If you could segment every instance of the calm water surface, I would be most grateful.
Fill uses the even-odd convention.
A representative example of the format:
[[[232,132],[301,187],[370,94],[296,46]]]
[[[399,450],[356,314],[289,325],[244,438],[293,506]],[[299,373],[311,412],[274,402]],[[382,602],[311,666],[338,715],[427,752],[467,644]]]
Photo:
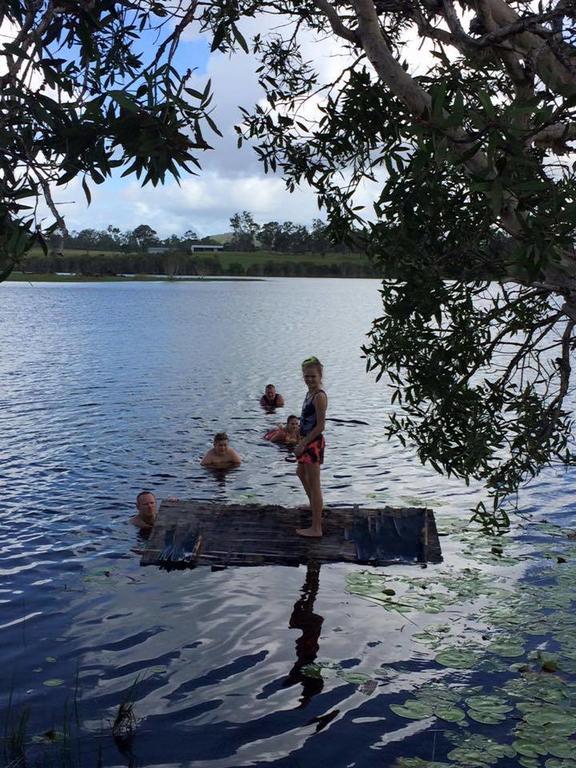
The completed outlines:
[[[369,424],[329,423],[323,482],[327,502],[433,506],[440,524],[468,514],[479,493],[422,468],[413,453],[383,439],[388,407],[387,385],[366,374],[360,348],[380,307],[377,280],[277,279],[254,282],[0,285],[1,525],[0,578],[0,710],[7,707],[9,696],[30,708],[30,733],[60,727],[66,702],[77,699],[84,736],[80,749],[91,766],[99,750],[103,765],[206,766],[389,766],[398,754],[429,756],[433,737],[422,724],[393,716],[387,703],[419,681],[440,675],[427,652],[408,641],[420,618],[408,619],[345,592],[349,565],[323,566],[320,572],[278,567],[168,573],[139,567],[133,529],[127,524],[137,491],[149,487],[159,496],[296,504],[304,499],[287,454],[261,439],[280,416],[263,414],[256,403],[266,383],[274,382],[287,400],[280,418],[299,411],[304,392],[298,362],[312,353],[324,361],[330,417]],[[574,522],[574,475],[548,472],[523,495],[525,511],[550,515],[563,524]],[[215,432],[225,429],[245,463],[222,479],[201,468],[198,462]],[[137,729],[131,753],[122,753],[111,738],[109,722],[135,682]],[[301,672],[312,660],[369,676],[373,684],[360,687],[339,674],[316,680]],[[459,544],[442,538],[446,563],[461,567]],[[388,667],[403,673],[390,681],[382,671]],[[396,566],[391,572],[409,572],[408,566]]]

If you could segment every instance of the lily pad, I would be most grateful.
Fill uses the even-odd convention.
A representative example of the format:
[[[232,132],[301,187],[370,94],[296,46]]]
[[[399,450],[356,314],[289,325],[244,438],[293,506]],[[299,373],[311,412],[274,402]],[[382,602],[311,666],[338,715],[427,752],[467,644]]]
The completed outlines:
[[[479,658],[478,654],[470,650],[452,647],[442,651],[435,656],[436,662],[444,666],[456,669],[470,669],[478,662]]]
[[[498,640],[488,645],[487,650],[495,654],[506,657],[516,657],[524,655],[525,651],[524,647],[520,643],[509,640]]]
[[[558,741],[554,743],[546,742],[547,752],[554,757],[561,758],[573,758],[576,752],[576,741],[565,739],[567,740]]]
[[[468,712],[468,717],[483,724],[491,724],[489,725],[497,724],[506,720],[506,715],[503,713],[469,709]]]
[[[340,671],[337,676],[349,683],[354,684],[361,685],[369,682],[372,679],[369,675],[357,672]]]
[[[529,758],[521,756],[518,759],[518,763],[524,768],[541,768],[541,764],[539,760],[534,758]]]
[[[403,705],[395,704],[389,705],[391,710],[396,714],[404,718],[418,720],[433,716],[434,712],[433,706],[423,701],[416,699],[412,699],[406,701]]]
[[[517,740],[512,743],[513,748],[517,751],[517,753],[525,757],[532,758],[536,758],[540,756],[541,752],[532,742],[528,742],[520,740]]]
[[[466,718],[465,712],[461,708],[454,706],[439,706],[435,708],[434,713],[437,717],[448,722],[453,722],[460,723],[465,722]]]
[[[307,664],[301,668],[301,672],[307,677],[318,679],[322,678],[322,672],[321,668],[316,664]]]
[[[466,697],[465,702],[469,707],[475,710],[486,712],[492,712],[497,711],[499,714],[511,711],[514,707],[501,697],[488,695],[481,696]]]

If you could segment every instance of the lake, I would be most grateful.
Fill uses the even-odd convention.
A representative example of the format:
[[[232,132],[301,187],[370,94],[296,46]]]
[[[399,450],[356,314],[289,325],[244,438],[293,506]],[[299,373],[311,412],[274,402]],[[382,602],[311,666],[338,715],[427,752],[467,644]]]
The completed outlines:
[[[575,524],[574,472],[548,470],[522,493],[523,518],[503,561],[493,542],[476,544],[461,528],[482,492],[422,467],[413,451],[385,440],[390,390],[366,371],[360,348],[381,308],[376,280],[272,279],[262,281],[0,284],[1,510],[0,589],[1,727],[13,726],[25,708],[29,711],[26,736],[30,756],[59,765],[235,767],[272,765],[284,768],[329,763],[333,768],[391,766],[397,757],[440,761],[452,748],[445,733],[462,725],[461,716],[404,717],[390,710],[423,683],[459,689],[502,686],[519,655],[495,654],[480,670],[437,662],[440,645],[413,641],[439,614],[458,645],[458,631],[467,629],[476,643],[486,621],[469,611],[536,581],[530,572],[546,570],[570,542],[543,518],[566,528]],[[135,531],[128,523],[138,491],[151,488],[157,496],[297,505],[305,500],[286,451],[261,440],[268,428],[300,409],[305,392],[298,364],[312,354],[324,362],[329,418],[326,462],[322,474],[326,503],[432,507],[441,531],[445,565],[422,569],[405,565],[386,569],[385,578],[409,596],[397,610],[382,604],[382,588],[363,595],[358,573],[375,571],[346,565],[323,566],[319,571],[281,567],[173,572],[139,568]],[[473,580],[471,567],[487,575],[492,586],[460,595],[460,602],[413,601],[412,592],[446,578]],[[242,468],[219,477],[200,467],[199,459],[221,429],[244,458]],[[135,732],[129,745],[112,739],[111,723],[126,698],[134,702]],[[287,406],[276,414],[263,414],[257,400],[269,381],[285,396]],[[471,727],[486,737],[502,732],[503,724],[476,720]],[[521,752],[499,765],[545,765]],[[525,654],[545,646],[534,632]],[[572,682],[574,670],[565,662],[566,680]],[[442,581],[442,596],[452,588]]]

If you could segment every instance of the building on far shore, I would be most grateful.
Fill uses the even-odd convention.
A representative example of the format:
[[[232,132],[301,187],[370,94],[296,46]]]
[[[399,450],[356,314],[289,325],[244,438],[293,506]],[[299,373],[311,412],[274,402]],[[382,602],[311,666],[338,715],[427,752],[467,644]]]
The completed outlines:
[[[190,249],[192,253],[203,252],[218,252],[223,251],[223,245],[219,244],[191,244]]]

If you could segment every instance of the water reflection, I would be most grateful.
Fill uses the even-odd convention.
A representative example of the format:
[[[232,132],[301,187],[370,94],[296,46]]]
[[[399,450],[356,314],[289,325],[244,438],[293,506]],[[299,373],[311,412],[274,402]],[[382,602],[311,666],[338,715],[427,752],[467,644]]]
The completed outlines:
[[[299,599],[295,602],[289,622],[290,629],[300,629],[302,633],[295,643],[296,654],[297,660],[281,686],[287,688],[301,683],[302,691],[299,708],[305,707],[313,696],[321,692],[324,686],[324,682],[321,676],[316,677],[306,673],[305,667],[311,664],[316,660],[319,648],[319,640],[324,619],[321,615],[314,612],[314,606],[319,587],[320,564],[315,562],[309,562],[306,569],[306,575]]]

